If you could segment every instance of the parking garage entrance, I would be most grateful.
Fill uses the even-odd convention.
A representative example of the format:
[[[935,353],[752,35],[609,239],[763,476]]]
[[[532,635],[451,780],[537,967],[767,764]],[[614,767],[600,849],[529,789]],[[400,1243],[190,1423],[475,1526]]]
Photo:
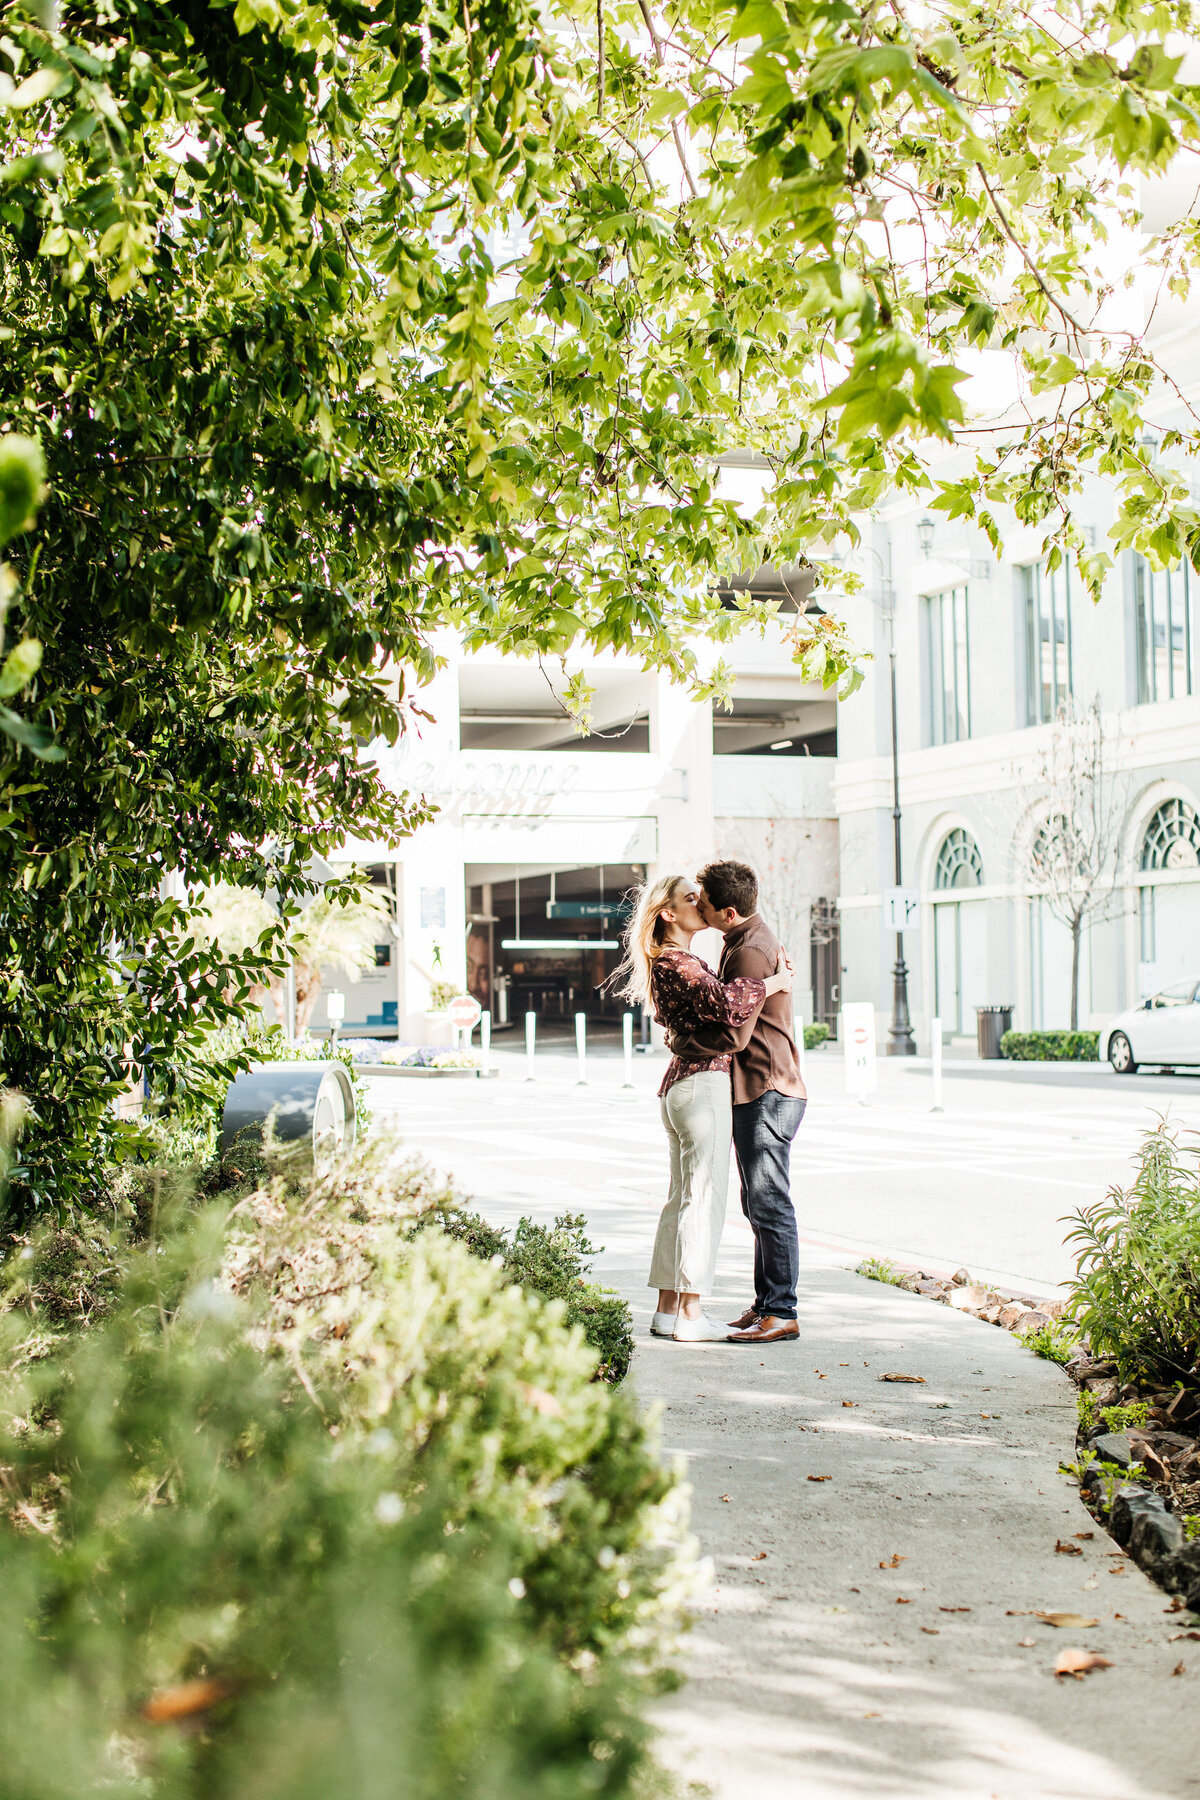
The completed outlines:
[[[645,880],[644,866],[627,864],[546,868],[542,866],[470,865],[466,871],[468,990],[493,1017],[493,1031],[522,1026],[527,1011],[537,1015],[540,1034],[552,1036],[573,1034],[575,1013],[586,1013],[590,1030],[618,1032],[627,1003],[611,992],[611,979],[621,959],[621,936],[630,912],[632,891]]]

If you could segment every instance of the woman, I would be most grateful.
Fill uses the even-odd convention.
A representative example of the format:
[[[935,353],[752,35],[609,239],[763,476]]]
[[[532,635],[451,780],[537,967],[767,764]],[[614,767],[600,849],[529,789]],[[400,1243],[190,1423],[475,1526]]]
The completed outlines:
[[[732,1130],[731,1057],[727,1052],[696,1063],[673,1057],[659,1090],[660,1110],[671,1151],[670,1193],[658,1226],[649,1280],[659,1294],[652,1332],[687,1342],[725,1340],[729,1327],[711,1321],[702,1311],[699,1295],[711,1291],[725,1214]],[[751,1021],[770,993],[792,989],[792,971],[782,950],[779,969],[765,981],[743,978],[724,983],[689,948],[693,936],[706,927],[698,909],[699,889],[683,876],[669,876],[642,890],[626,938],[623,993],[636,1004],[649,1005],[669,1036],[710,1026],[740,1028]]]

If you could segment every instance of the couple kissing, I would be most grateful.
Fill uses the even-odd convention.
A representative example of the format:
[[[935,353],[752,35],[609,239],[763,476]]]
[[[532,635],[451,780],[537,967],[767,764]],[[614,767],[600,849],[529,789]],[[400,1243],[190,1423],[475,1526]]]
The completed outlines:
[[[673,1054],[658,1095],[670,1153],[670,1192],[658,1226],[648,1282],[659,1295],[651,1331],[678,1341],[762,1344],[797,1340],[798,1236],[790,1189],[790,1150],[807,1105],[794,1036],[791,963],[758,910],[758,881],[753,869],[737,861],[710,862],[695,879],[670,875],[641,890],[627,934],[622,989],[631,1000],[651,1008]],[[736,1158],[743,1209],[754,1236],[754,1300],[739,1317],[723,1325],[705,1314],[700,1297],[711,1293],[725,1216],[731,1139]],[[708,927],[723,933],[724,947],[717,974],[689,949],[694,935]]]

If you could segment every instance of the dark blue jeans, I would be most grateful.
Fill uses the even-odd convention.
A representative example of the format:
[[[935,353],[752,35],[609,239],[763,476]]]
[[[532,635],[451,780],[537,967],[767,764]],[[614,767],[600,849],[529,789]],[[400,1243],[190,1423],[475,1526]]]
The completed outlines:
[[[770,1090],[751,1102],[733,1105],[733,1138],[741,1188],[742,1207],[754,1234],[755,1309],[761,1314],[789,1320],[797,1317],[798,1238],[795,1214],[790,1195],[790,1154],[792,1141],[804,1116],[806,1101]]]

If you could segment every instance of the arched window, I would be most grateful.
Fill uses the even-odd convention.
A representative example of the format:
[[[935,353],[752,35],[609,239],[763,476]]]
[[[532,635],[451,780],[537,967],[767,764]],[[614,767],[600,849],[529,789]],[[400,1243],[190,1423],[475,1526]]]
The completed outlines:
[[[1188,802],[1177,798],[1166,802],[1157,809],[1148,823],[1143,839],[1140,866],[1143,871],[1190,869],[1200,866],[1200,816]]]
[[[983,874],[980,853],[973,837],[962,828],[957,828],[948,834],[939,851],[936,863],[934,885],[937,890],[972,888],[983,886]]]

